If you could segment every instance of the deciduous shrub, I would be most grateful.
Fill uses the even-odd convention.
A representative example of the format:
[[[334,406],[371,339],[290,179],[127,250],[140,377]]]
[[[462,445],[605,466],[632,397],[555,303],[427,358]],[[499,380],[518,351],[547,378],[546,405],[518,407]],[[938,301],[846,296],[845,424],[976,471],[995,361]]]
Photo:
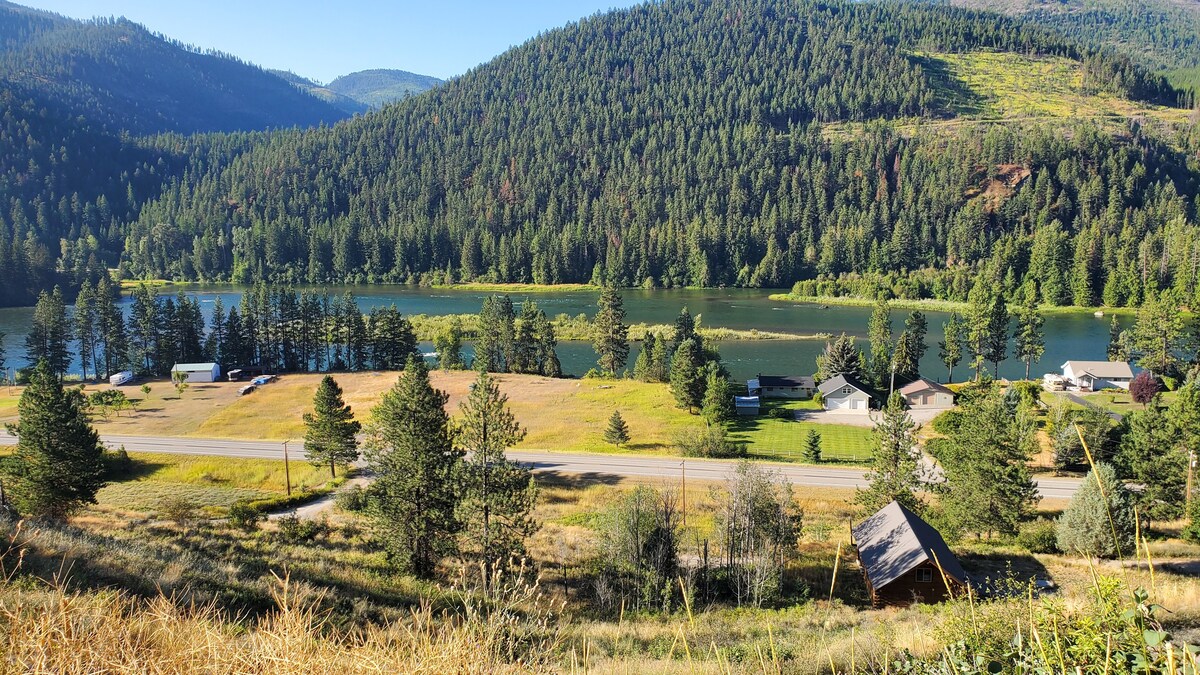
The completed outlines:
[[[682,434],[676,438],[675,447],[686,457],[731,458],[745,457],[747,454],[746,445],[728,440],[725,430],[722,426],[714,426],[695,432]]]
[[[1040,519],[1027,523],[1020,530],[1017,540],[1020,546],[1035,554],[1052,554],[1058,552],[1056,525],[1051,520]]]
[[[265,519],[265,513],[244,501],[239,501],[230,506],[228,517],[228,522],[231,527],[247,532],[251,532],[257,529],[260,522]]]

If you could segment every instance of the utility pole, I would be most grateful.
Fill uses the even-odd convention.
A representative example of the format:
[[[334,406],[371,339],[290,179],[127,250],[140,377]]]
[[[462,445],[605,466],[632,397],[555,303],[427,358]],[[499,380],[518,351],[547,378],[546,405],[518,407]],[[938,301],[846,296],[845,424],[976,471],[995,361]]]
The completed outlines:
[[[290,480],[290,470],[288,450],[288,445],[291,441],[291,439],[283,441],[283,447],[285,467],[286,493],[289,498],[292,494]]]
[[[1196,462],[1195,451],[1189,448],[1188,463],[1188,469],[1185,492],[1185,511],[1190,514],[1193,495],[1194,473]]]
[[[681,496],[682,506],[681,510],[682,514],[682,526],[686,528],[686,459],[681,460]]]

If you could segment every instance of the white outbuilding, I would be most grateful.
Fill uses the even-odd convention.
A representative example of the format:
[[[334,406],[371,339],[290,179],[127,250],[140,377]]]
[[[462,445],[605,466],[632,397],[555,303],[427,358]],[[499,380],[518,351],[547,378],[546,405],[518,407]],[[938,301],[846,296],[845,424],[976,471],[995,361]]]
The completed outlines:
[[[216,381],[220,378],[221,372],[219,364],[215,363],[186,363],[182,364],[175,364],[171,370],[173,379],[176,373],[182,373],[186,375],[185,383],[211,383]]]

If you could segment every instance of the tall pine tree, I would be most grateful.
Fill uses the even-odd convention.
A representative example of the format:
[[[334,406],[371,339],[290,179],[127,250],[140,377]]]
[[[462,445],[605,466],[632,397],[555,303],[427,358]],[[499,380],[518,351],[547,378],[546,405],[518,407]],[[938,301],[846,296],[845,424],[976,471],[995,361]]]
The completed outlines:
[[[348,464],[357,460],[359,456],[358,443],[356,435],[361,429],[361,424],[355,420],[350,406],[345,404],[342,390],[332,376],[326,375],[320,383],[314,397],[314,411],[303,415],[306,431],[304,440],[306,453],[310,461],[317,466],[329,466],[332,477],[336,477],[336,464]]]

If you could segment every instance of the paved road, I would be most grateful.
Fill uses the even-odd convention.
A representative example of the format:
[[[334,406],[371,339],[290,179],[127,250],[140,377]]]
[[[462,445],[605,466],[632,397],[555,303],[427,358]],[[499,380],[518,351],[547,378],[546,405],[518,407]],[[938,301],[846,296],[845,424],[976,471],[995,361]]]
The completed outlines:
[[[704,480],[722,480],[732,472],[737,463],[731,461],[688,459],[685,464],[679,459],[625,455],[562,453],[542,451],[514,451],[507,453],[511,459],[528,464],[537,472],[568,474],[598,479],[629,477],[662,478],[680,478],[685,470],[687,479]],[[283,445],[278,442],[246,441],[188,438],[132,436],[106,436],[102,439],[111,449],[123,446],[130,452],[152,452],[244,458],[283,459]],[[773,463],[771,465],[795,485],[819,487],[865,487],[864,470],[842,469]],[[1037,481],[1041,496],[1048,498],[1069,498],[1079,485],[1079,479],[1042,478]],[[303,443],[297,441],[287,446],[291,459],[303,461]],[[15,439],[0,432],[0,445],[13,444]]]

